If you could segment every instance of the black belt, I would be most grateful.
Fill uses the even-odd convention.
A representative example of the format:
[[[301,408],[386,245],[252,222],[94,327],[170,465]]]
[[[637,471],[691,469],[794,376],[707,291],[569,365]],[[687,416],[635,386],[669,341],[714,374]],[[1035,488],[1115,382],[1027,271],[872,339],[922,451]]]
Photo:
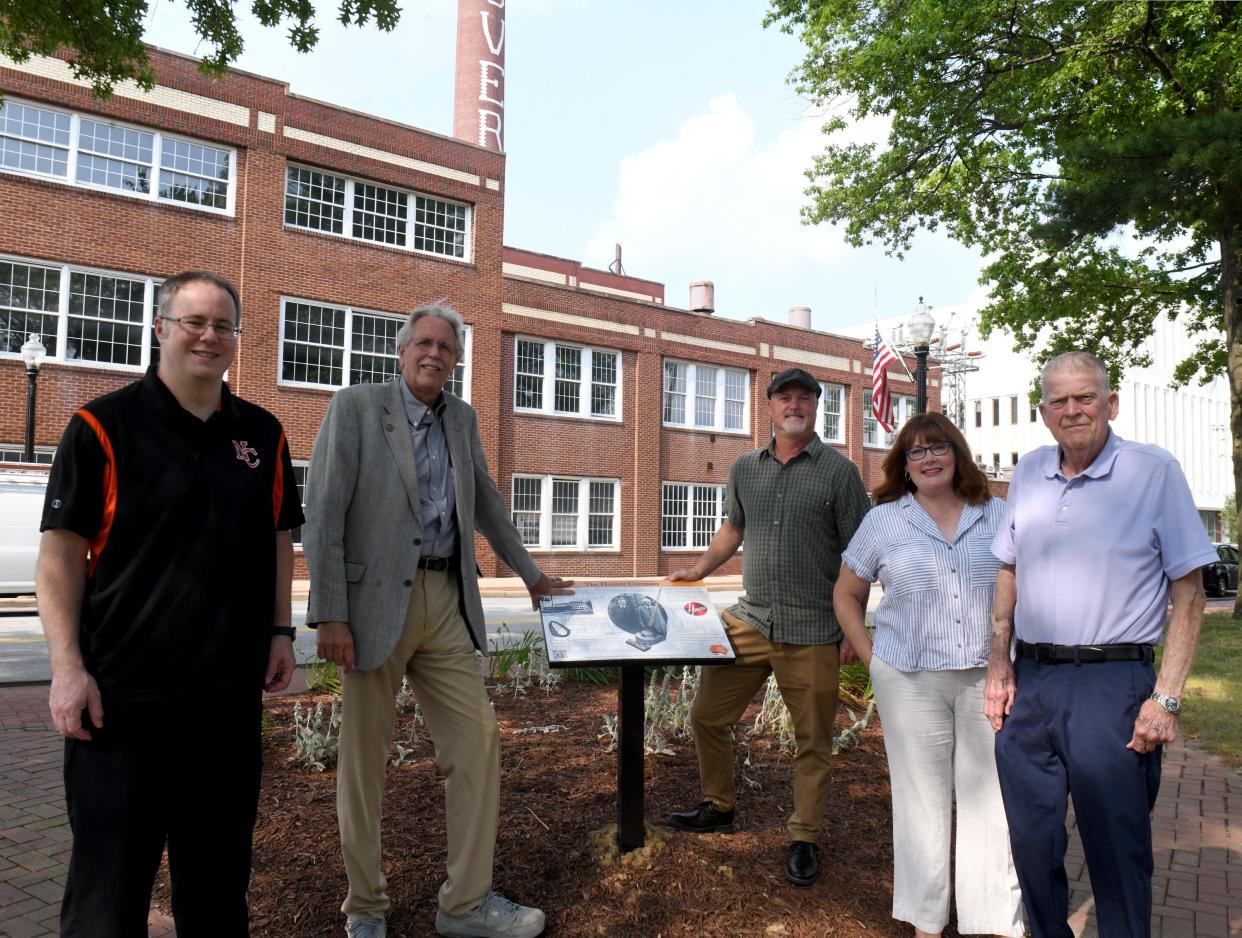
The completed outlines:
[[[1149,644],[1060,645],[1049,643],[1029,643],[1019,640],[1016,644],[1017,655],[1021,657],[1032,658],[1038,662],[1048,664],[1071,663],[1091,663],[1111,661],[1131,661],[1154,662],[1154,647]]]
[[[441,572],[449,569],[452,558],[425,556],[419,558],[417,565],[418,568],[434,572]]]

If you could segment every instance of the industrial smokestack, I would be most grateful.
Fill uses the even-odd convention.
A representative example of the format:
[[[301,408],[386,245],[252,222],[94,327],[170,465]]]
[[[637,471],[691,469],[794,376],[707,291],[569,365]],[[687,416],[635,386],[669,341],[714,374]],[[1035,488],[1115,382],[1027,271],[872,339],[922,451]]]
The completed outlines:
[[[504,149],[503,138],[505,14],[505,0],[459,0],[453,130],[454,137],[501,153]]]
[[[714,313],[714,285],[712,281],[697,281],[690,284],[690,296],[689,309],[695,312]]]
[[[789,321],[790,325],[802,328],[811,329],[811,308],[807,307],[794,307],[789,310]]]

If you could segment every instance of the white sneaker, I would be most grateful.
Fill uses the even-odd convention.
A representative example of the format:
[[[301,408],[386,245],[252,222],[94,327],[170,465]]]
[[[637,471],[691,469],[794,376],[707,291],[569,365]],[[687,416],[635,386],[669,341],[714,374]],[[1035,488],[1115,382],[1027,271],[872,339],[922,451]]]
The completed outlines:
[[[518,905],[495,891],[489,891],[476,907],[458,916],[449,916],[440,910],[436,917],[436,930],[438,934],[447,938],[534,938],[542,933],[545,927],[545,915],[540,909]]]
[[[386,919],[365,915],[349,915],[347,919],[345,930],[348,938],[386,938]]]

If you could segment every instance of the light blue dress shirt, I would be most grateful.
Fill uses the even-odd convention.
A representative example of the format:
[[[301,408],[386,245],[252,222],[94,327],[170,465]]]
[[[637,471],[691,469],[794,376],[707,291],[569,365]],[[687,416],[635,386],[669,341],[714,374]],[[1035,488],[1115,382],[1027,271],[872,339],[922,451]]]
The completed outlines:
[[[872,617],[874,626],[873,652],[886,663],[904,672],[970,669],[986,665],[989,650],[991,614],[996,576],[1000,564],[989,548],[1004,518],[1004,502],[991,497],[984,505],[964,505],[953,540],[949,541],[911,493],[895,501],[878,505],[867,514],[843,556],[844,563],[862,579],[883,584],[884,594]]]
[[[1005,520],[991,548],[1002,562],[1016,565],[1017,591],[1014,634],[1022,641],[1071,645],[1159,642],[1164,625],[1170,582],[1217,560],[1217,555],[1200,520],[1182,470],[1172,455],[1157,446],[1124,441],[1111,431],[1102,451],[1088,469],[1068,480],[1061,474],[1059,446],[1042,447],[1023,456],[1013,471]]]

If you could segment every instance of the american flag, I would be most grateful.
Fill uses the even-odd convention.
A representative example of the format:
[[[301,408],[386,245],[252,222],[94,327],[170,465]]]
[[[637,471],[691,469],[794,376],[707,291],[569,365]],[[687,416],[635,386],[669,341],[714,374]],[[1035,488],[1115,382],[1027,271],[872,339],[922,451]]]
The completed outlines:
[[[897,360],[897,356],[881,337],[877,324],[874,341],[873,378],[871,410],[876,420],[886,432],[892,432],[894,424],[890,389],[887,380],[886,368],[891,363]]]

